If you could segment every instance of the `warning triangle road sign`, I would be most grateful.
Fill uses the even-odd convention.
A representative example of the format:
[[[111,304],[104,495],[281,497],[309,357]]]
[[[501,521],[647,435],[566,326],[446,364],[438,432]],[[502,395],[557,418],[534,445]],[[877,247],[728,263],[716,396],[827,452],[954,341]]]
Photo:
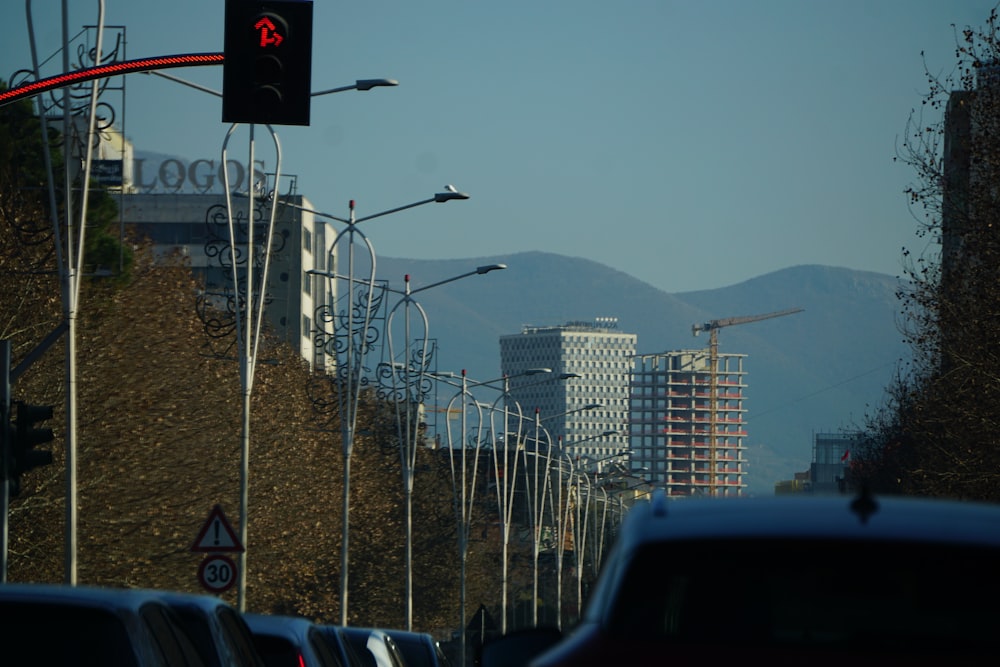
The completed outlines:
[[[215,505],[191,548],[191,552],[243,552],[244,548],[228,520],[225,516],[220,505]]]

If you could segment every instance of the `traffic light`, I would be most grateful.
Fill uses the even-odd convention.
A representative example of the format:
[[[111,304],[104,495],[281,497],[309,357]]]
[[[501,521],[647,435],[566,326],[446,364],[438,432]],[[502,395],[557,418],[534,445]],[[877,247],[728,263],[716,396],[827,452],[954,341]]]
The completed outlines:
[[[20,475],[37,467],[53,463],[52,451],[39,451],[34,449],[37,445],[49,442],[55,438],[51,428],[37,428],[35,423],[53,418],[53,407],[31,405],[18,401],[16,425],[10,440],[10,457],[8,461],[8,468],[10,476],[10,494],[16,496],[20,489]]]
[[[295,125],[309,125],[310,119],[313,4],[311,0],[226,0],[223,81],[223,122]]]

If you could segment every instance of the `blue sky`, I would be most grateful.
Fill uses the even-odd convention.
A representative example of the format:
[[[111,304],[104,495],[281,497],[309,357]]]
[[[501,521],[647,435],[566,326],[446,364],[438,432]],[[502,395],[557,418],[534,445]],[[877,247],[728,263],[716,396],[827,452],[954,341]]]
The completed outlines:
[[[796,264],[822,264],[899,275],[901,248],[923,249],[902,192],[913,172],[892,158],[910,112],[926,90],[921,50],[931,70],[946,73],[955,65],[953,26],[981,25],[996,0],[765,0],[675,1],[509,0],[505,2],[379,0],[352,2],[315,1],[313,91],[324,90],[379,76],[399,80],[399,87],[314,97],[310,127],[278,127],[284,172],[298,175],[299,190],[321,210],[344,218],[352,198],[360,217],[420,200],[452,183],[473,196],[469,201],[429,205],[373,220],[364,229],[380,256],[454,260],[538,250],[599,261],[669,292],[721,287]],[[128,76],[124,133],[142,150],[218,161],[226,132],[219,99],[156,76]],[[106,24],[127,26],[127,58],[223,50],[223,0],[106,0]],[[31,64],[23,3],[7,11],[7,34],[0,44],[0,78]],[[39,52],[46,58],[61,43],[60,0],[32,1]],[[69,32],[97,22],[97,2],[70,1]],[[172,74],[221,91],[221,67],[172,70]],[[246,155],[246,141],[231,143],[232,153]],[[59,57],[42,74],[58,74]]]

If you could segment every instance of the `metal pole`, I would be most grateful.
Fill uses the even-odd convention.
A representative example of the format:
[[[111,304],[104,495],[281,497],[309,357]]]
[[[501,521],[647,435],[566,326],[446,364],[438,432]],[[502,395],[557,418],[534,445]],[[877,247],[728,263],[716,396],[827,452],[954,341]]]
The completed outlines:
[[[65,217],[67,229],[67,268],[68,292],[64,306],[67,311],[68,332],[67,337],[67,422],[73,425],[75,413],[75,359],[76,301],[78,273],[73,256],[71,166],[72,162],[69,141],[71,136],[70,111],[70,88],[63,88],[63,137],[65,152],[64,160],[65,190]],[[66,446],[66,501],[65,550],[64,559],[66,584],[75,585],[77,580],[77,510],[76,449],[75,432],[68,434]],[[69,72],[69,40],[67,1],[62,0],[63,70]]]
[[[407,298],[404,308],[405,346],[406,380],[405,413],[405,459],[403,468],[404,482],[406,532],[405,536],[406,546],[405,560],[406,574],[406,631],[413,631],[413,568],[412,564],[413,542],[413,535],[412,516],[414,464],[415,442],[415,436],[412,432],[411,395],[409,388],[410,329],[409,309],[410,305],[409,296],[410,284],[407,275],[405,283]],[[425,322],[425,350],[426,348],[426,320]]]
[[[10,448],[8,427],[10,422],[10,355],[11,345],[9,340],[0,340],[0,458],[0,475],[2,475],[2,490],[0,490],[0,507],[2,527],[0,527],[0,583],[6,583],[8,566],[9,506],[9,476]]]
[[[260,286],[258,297],[255,303],[254,253],[255,187],[251,182],[248,192],[245,286],[244,302],[240,303],[240,286],[236,248],[236,234],[232,211],[232,199],[230,189],[226,187],[226,198],[234,295],[238,353],[240,357],[241,407],[242,413],[241,430],[239,490],[240,502],[239,538],[243,548],[238,557],[237,592],[237,607],[240,612],[246,611],[249,505],[250,404],[258,346],[261,339],[261,327],[266,299],[267,279],[276,212],[275,202],[271,202],[265,242],[264,261],[259,280]],[[222,158],[225,182],[229,183],[227,146],[238,124],[232,124],[223,143]],[[281,149],[277,135],[267,126],[276,150],[275,189],[280,179]],[[254,165],[255,141],[255,124],[249,124],[249,164]]]
[[[561,460],[557,473],[557,482],[556,493],[557,497],[555,522],[557,531],[555,550],[556,559],[557,579],[556,595],[557,599],[557,628],[561,630],[562,626],[562,559],[565,542],[565,527],[563,521],[563,507],[564,501],[562,479],[562,467]],[[561,443],[561,436],[557,436],[557,452],[561,454],[562,450]],[[568,508],[568,497],[565,502]]]
[[[244,323],[240,372],[242,408],[240,473],[240,540],[244,548],[239,557],[238,596],[238,608],[241,613],[246,610],[246,604],[248,527],[250,424],[250,371],[252,363],[252,328],[253,257],[254,187],[251,176],[248,191],[248,215],[246,285],[246,302],[244,306]],[[249,128],[250,136],[248,165],[254,165],[255,125],[250,124]],[[233,263],[235,268],[235,247],[230,247],[233,253]],[[234,285],[238,297],[238,282]]]
[[[463,404],[461,426],[461,459],[462,463],[461,482],[461,527],[460,534],[461,570],[460,613],[461,639],[461,667],[467,667],[467,635],[466,631],[467,619],[466,605],[467,601],[467,569],[468,529],[469,517],[466,504],[467,496],[467,449],[466,444],[467,422],[467,400],[468,392],[467,377],[463,369],[462,376],[462,398]]]

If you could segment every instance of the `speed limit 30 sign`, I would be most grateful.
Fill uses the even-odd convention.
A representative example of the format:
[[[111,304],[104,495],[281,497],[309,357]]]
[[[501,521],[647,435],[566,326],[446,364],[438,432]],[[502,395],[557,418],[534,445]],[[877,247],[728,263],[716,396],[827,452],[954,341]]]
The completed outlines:
[[[216,554],[206,557],[200,564],[197,575],[200,583],[205,589],[213,593],[222,593],[228,590],[235,584],[237,577],[237,566],[230,557]]]

